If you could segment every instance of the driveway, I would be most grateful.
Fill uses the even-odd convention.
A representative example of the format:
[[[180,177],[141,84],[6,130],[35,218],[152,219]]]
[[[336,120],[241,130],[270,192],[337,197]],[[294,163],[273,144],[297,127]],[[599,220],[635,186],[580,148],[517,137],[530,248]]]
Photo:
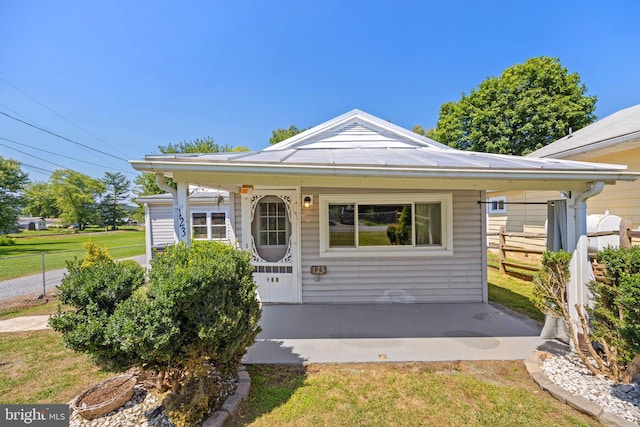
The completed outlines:
[[[546,341],[540,338],[540,326],[534,322],[515,317],[500,309],[488,304],[476,303],[459,303],[455,304],[346,304],[264,305],[260,324],[263,329],[243,360],[248,364],[262,364],[275,363],[284,364],[392,361],[507,360],[524,359]]]

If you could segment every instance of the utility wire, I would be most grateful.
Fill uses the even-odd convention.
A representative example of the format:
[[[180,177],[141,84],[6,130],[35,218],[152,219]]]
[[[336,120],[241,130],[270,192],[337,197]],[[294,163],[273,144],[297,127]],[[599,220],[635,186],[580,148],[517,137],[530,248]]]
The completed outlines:
[[[7,141],[22,146],[43,152],[61,157],[80,162],[117,171],[133,175],[137,175],[132,172],[103,165],[83,160],[75,158],[61,154],[49,151],[23,143],[3,137],[0,137],[1,140]]]
[[[50,161],[34,155],[29,153],[9,146],[4,144],[0,143],[0,146],[6,147],[7,148],[21,153],[26,155],[37,159],[42,161],[59,167],[65,169],[70,169],[64,166]]]
[[[77,128],[83,131],[109,147],[114,150],[118,152],[123,155],[125,154],[110,145],[105,141],[99,137],[58,113],[40,101],[18,88],[16,86],[2,78],[0,80],[6,84],[30,99],[57,116],[71,124]]]
[[[54,171],[51,171],[47,169],[42,168],[32,165],[20,162],[20,166],[29,169],[31,169],[37,172],[40,171],[46,172],[49,173],[54,173]]]
[[[4,112],[0,110],[0,114],[1,114],[16,121],[20,122],[36,129],[54,136],[72,143],[85,148],[99,153],[122,161],[128,162],[128,160],[124,158],[120,157],[114,155],[91,147],[68,138],[53,132],[46,129],[32,124]]]

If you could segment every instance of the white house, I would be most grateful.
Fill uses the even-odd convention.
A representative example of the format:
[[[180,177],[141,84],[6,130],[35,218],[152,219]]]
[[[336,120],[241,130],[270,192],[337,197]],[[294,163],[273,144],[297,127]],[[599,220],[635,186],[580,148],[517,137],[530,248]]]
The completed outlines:
[[[573,268],[571,296],[572,302],[582,302],[584,277],[590,267],[581,249],[586,231],[586,201],[604,185],[637,179],[639,174],[625,172],[624,166],[466,152],[453,149],[359,110],[353,110],[261,151],[237,153],[151,155],[130,162],[137,171],[155,173],[159,181],[169,176],[179,185],[173,199],[174,217],[179,239],[188,242],[190,226],[188,187],[193,184],[226,190],[230,193],[232,223],[241,247],[251,252],[261,301],[294,303],[487,302],[485,214],[484,202],[487,189],[571,191],[571,203],[565,205],[569,234],[569,251],[577,251]]]

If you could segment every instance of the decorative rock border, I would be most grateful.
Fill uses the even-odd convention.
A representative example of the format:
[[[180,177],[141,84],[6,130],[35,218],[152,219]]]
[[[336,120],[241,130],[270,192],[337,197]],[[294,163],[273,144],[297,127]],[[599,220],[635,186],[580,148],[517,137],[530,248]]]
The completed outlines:
[[[539,387],[549,393],[555,398],[561,402],[567,404],[575,409],[592,417],[607,426],[618,427],[638,427],[638,425],[632,422],[608,412],[605,412],[602,407],[581,396],[575,395],[565,390],[551,381],[540,368],[542,361],[537,353],[532,353],[524,362],[526,368],[530,376]]]
[[[213,413],[202,425],[202,427],[222,427],[227,418],[236,414],[241,403],[248,398],[251,384],[250,376],[246,370],[246,367],[242,366],[238,373],[238,383],[235,392],[226,399],[220,410]]]

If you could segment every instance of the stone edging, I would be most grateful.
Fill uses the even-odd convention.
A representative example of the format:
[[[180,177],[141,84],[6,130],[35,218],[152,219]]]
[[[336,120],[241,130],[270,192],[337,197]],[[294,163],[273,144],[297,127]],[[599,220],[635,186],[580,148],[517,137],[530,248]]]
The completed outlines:
[[[638,427],[638,425],[611,413],[604,411],[602,407],[582,396],[572,394],[551,381],[540,368],[542,362],[537,353],[532,353],[524,362],[526,368],[530,376],[538,385],[542,389],[546,391],[559,401],[568,405],[579,411],[592,417],[607,426],[620,427]]]
[[[251,383],[250,376],[243,365],[238,372],[238,383],[235,392],[226,399],[220,410],[213,413],[202,425],[202,427],[222,427],[227,418],[236,414],[240,404],[248,398]]]

